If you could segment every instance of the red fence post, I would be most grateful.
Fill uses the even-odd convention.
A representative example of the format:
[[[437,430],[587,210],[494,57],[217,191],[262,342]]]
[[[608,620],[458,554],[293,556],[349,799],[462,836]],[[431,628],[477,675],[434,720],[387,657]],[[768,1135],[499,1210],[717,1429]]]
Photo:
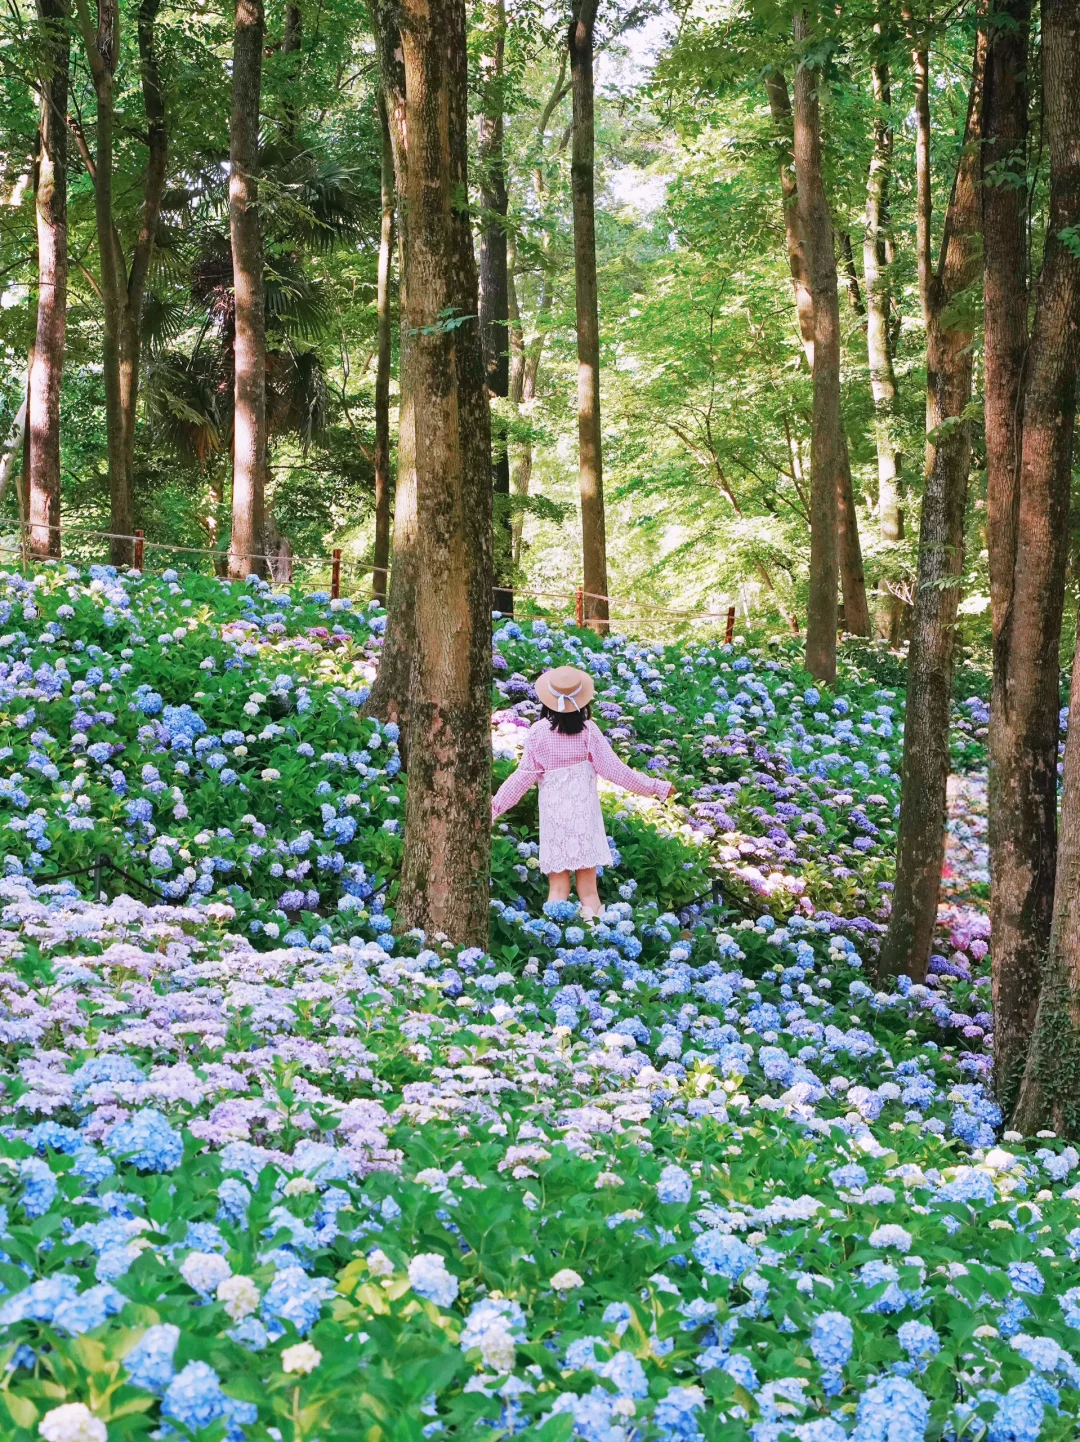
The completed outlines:
[[[798,618],[796,614],[792,613],[789,619],[791,631],[794,636],[799,636],[800,632]]]
[[[341,549],[333,549],[332,557],[331,598],[337,600],[340,596],[341,562]]]
[[[736,616],[736,607],[732,604],[728,609],[726,622],[725,641],[726,644],[731,644],[733,639]]]
[[[581,588],[575,590],[575,610],[576,624],[580,627],[584,627],[584,594]]]
[[[142,572],[144,561],[144,531],[138,528],[135,532],[134,563],[134,569]]]

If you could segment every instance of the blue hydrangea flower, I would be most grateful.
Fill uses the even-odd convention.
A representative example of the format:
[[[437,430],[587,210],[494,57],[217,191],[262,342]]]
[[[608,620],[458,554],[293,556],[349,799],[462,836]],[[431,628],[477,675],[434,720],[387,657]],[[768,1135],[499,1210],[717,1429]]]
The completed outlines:
[[[444,1257],[437,1253],[424,1253],[411,1258],[408,1269],[410,1284],[414,1292],[441,1307],[450,1307],[458,1295],[459,1285],[457,1278],[447,1270]]]
[[[262,1311],[265,1320],[280,1336],[282,1322],[290,1323],[300,1334],[305,1334],[318,1320],[323,1302],[335,1293],[333,1283],[324,1278],[310,1278],[299,1265],[286,1267],[278,1272],[263,1298]]]
[[[823,1368],[831,1370],[842,1369],[851,1358],[853,1346],[853,1325],[847,1317],[837,1311],[829,1311],[822,1314],[816,1319],[811,1333],[810,1346],[817,1361]]]
[[[152,1108],[146,1108],[112,1129],[107,1140],[107,1149],[113,1157],[126,1159],[140,1171],[164,1172],[173,1170],[183,1158],[183,1139],[162,1114]]]
[[[733,1281],[737,1280],[746,1272],[755,1265],[757,1258],[753,1250],[737,1237],[711,1229],[699,1235],[694,1241],[693,1254],[707,1274],[724,1276]]]
[[[869,1388],[857,1405],[856,1426],[851,1436],[851,1442],[923,1442],[929,1420],[930,1404],[926,1396],[906,1378],[893,1376]]]
[[[161,1406],[162,1416],[176,1420],[194,1433],[223,1418],[228,1420],[228,1442],[243,1442],[243,1425],[256,1421],[258,1410],[254,1404],[237,1401],[224,1393],[217,1373],[204,1361],[192,1361],[174,1377],[166,1390]]]
[[[674,1164],[669,1164],[663,1168],[657,1187],[657,1199],[663,1204],[677,1204],[689,1202],[692,1192],[692,1177],[680,1167]]]
[[[173,1357],[180,1335],[180,1328],[172,1324],[159,1324],[149,1328],[123,1360],[132,1385],[160,1394],[168,1387],[174,1375]]]

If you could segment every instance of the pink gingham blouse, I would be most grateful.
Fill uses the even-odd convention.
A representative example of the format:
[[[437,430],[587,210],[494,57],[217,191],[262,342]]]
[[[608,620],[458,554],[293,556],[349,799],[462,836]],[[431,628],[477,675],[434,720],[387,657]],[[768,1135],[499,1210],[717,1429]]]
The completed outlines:
[[[501,786],[492,801],[492,821],[514,806],[534,784],[538,784],[545,772],[589,761],[597,775],[634,794],[666,798],[674,788],[664,779],[651,777],[633,769],[620,760],[603,734],[593,721],[587,721],[583,731],[575,735],[565,735],[552,728],[547,719],[541,717],[527,732],[522,759],[517,769]]]

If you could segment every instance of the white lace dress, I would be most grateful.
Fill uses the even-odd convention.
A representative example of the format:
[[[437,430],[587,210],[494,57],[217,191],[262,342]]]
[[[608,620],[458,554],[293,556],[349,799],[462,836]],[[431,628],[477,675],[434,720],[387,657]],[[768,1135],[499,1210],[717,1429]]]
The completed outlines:
[[[540,868],[543,873],[574,871],[613,864],[598,795],[596,770],[588,759],[578,763],[545,771],[539,780]]]

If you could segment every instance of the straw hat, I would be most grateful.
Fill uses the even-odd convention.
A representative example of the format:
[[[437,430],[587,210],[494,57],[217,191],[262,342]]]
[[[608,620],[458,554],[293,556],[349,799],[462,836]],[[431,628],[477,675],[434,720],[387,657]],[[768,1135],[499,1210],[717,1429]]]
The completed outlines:
[[[562,666],[543,673],[535,682],[535,690],[542,703],[552,711],[561,713],[581,711],[592,699],[596,690],[593,680],[587,673],[572,666]]]

